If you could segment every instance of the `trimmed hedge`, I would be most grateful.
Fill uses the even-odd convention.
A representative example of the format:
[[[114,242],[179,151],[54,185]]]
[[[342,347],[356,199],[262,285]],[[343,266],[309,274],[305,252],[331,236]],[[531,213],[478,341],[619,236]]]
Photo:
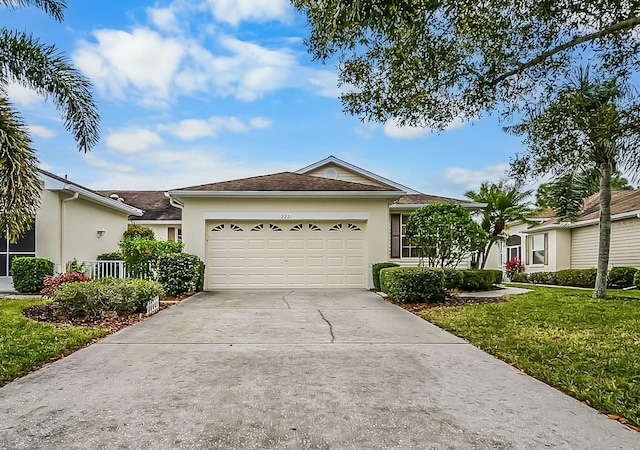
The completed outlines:
[[[52,276],[54,272],[54,263],[46,259],[34,257],[17,257],[12,260],[10,273],[13,278],[13,284],[15,289],[20,293],[39,293],[44,287],[44,281],[46,276]]]
[[[464,281],[464,275],[463,270],[456,269],[450,268],[444,268],[440,269],[444,272],[445,280],[445,289],[450,290],[459,288],[463,285]]]
[[[634,280],[634,285],[640,288],[640,270],[639,270],[635,273]]]
[[[567,269],[556,272],[556,281],[558,285],[565,286],[592,288],[594,287],[597,273],[597,269],[593,268],[588,269]]]
[[[98,280],[86,282],[66,283],[62,284],[51,296],[54,305],[68,315],[74,317],[84,317],[99,318],[115,313],[119,315],[127,315],[144,311],[147,303],[156,297],[163,295],[163,289],[159,283],[145,280],[129,279],[104,278]]]
[[[609,287],[620,288],[624,288],[629,287],[634,285],[634,278],[639,269],[632,267],[614,267],[609,270],[608,277],[608,283]]]
[[[385,268],[398,267],[400,265],[392,262],[382,262],[380,263],[376,263],[372,265],[372,279],[375,290],[379,292],[381,290],[380,279],[380,271]]]
[[[533,272],[528,274],[528,282],[535,284],[543,284],[556,285],[558,284],[557,279],[556,272]]]
[[[193,293],[201,291],[203,287],[205,265],[197,255],[182,253],[163,255],[158,258],[157,267],[157,279],[162,285],[167,295],[176,296],[188,293]]]
[[[443,300],[445,296],[445,275],[443,271],[439,269],[420,267],[393,267],[380,270],[381,289],[392,299],[403,302],[435,302]]]
[[[529,282],[528,275],[527,273],[519,272],[512,274],[510,281],[515,282],[527,283]]]
[[[497,277],[496,272],[500,272],[500,281],[502,276],[501,271],[487,270],[480,270],[468,269],[466,270],[461,270],[463,278],[462,284],[458,288],[464,291],[487,290],[491,288],[496,282]]]

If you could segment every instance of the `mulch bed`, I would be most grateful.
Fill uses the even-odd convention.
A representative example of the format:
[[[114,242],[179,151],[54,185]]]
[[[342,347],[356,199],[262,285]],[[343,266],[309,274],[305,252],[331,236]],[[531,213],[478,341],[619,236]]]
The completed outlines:
[[[106,329],[111,334],[124,328],[146,319],[148,317],[144,314],[135,314],[127,316],[119,316],[115,315],[102,318],[76,317],[69,317],[57,309],[50,303],[45,305],[37,305],[23,310],[23,315],[35,321],[57,324],[63,324],[76,326],[97,327]],[[160,303],[160,310],[170,308],[171,304]]]
[[[464,306],[477,304],[498,303],[507,301],[506,297],[499,296],[497,297],[463,297],[455,298],[447,297],[445,301],[434,303],[408,303],[400,302],[387,298],[386,300],[408,311],[418,315],[424,310],[425,310],[437,307],[443,307]]]

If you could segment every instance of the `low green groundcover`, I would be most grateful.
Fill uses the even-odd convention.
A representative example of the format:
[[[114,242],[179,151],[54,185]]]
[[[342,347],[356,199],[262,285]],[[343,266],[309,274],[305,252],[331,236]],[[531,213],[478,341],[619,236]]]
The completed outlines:
[[[34,299],[0,299],[0,386],[29,372],[40,365],[56,359],[61,355],[69,354],[85,345],[93,339],[106,335],[108,331],[98,328],[76,327],[66,325],[55,325],[47,323],[35,322],[23,316],[21,310],[32,306],[44,304],[48,301]]]
[[[607,300],[593,299],[590,291],[565,288],[548,288],[535,286],[532,293],[511,296],[509,302],[455,307],[440,307],[421,312],[424,318],[466,339],[474,345],[514,365],[529,374],[607,413],[620,415],[635,425],[640,425],[640,291],[609,290]]]

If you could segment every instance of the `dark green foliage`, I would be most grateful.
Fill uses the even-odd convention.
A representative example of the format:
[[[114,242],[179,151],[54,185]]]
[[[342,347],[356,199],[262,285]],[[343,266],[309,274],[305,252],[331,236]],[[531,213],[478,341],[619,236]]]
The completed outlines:
[[[457,269],[449,268],[442,268],[445,278],[445,289],[450,290],[454,289],[458,289],[463,283],[464,277],[463,271]]]
[[[528,274],[528,282],[536,284],[543,284],[554,285],[558,284],[556,276],[556,272],[532,272]]]
[[[95,281],[86,282],[68,283],[63,284],[55,291],[51,297],[55,306],[61,309],[64,313],[74,317],[88,317],[95,318],[104,317],[110,314],[126,315],[143,312],[146,308],[146,304],[157,296],[163,296],[162,286],[158,283],[146,280],[130,279],[103,278]]]
[[[54,266],[53,262],[42,258],[28,257],[17,257],[12,260],[11,272],[14,288],[21,293],[39,293],[44,287],[44,280],[46,276],[52,276],[54,272]]]
[[[463,275],[463,280],[459,287],[459,289],[466,291],[487,290],[491,288],[494,284],[496,282],[496,271],[491,270],[477,270],[470,269],[461,271]]]
[[[609,287],[621,288],[629,287],[634,285],[634,277],[638,271],[638,269],[631,267],[614,267],[610,269],[608,276],[608,281]]]
[[[445,294],[445,276],[442,270],[438,269],[421,267],[397,267],[382,269],[380,273],[382,289],[392,299],[403,302],[434,302],[443,301]]]
[[[523,272],[517,272],[512,275],[510,281],[515,282],[528,283],[529,281],[528,274]]]
[[[383,262],[379,263],[372,264],[372,279],[374,287],[376,291],[381,291],[380,280],[380,270],[384,268],[396,267],[400,266],[398,264],[391,262]]]
[[[182,253],[163,255],[158,258],[157,267],[157,281],[162,284],[166,295],[177,296],[189,293],[193,293],[201,291],[203,287],[205,265],[197,255]]]
[[[140,225],[130,224],[127,229],[123,234],[123,239],[130,239],[137,238],[148,239],[152,240],[156,238],[152,229],[148,227]]]
[[[567,269],[556,272],[557,284],[563,286],[594,288],[598,269],[592,268],[590,269]]]
[[[150,279],[155,278],[157,266],[157,261],[160,256],[181,252],[183,247],[182,242],[172,241],[158,241],[154,239],[136,238],[122,239],[119,244],[121,249],[125,266],[129,276]]]
[[[112,252],[108,252],[97,255],[96,259],[99,261],[111,261],[122,260],[123,258],[123,254],[119,251],[116,251]]]

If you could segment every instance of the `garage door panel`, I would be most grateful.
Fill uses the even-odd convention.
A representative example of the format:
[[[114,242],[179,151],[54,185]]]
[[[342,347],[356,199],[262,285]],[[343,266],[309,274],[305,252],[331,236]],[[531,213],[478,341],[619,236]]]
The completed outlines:
[[[352,224],[331,222],[301,223],[285,222],[262,223],[236,221],[211,224],[207,242],[207,289],[221,288],[266,287],[276,288],[285,287],[367,287],[368,270],[364,235],[366,231],[365,223]]]

